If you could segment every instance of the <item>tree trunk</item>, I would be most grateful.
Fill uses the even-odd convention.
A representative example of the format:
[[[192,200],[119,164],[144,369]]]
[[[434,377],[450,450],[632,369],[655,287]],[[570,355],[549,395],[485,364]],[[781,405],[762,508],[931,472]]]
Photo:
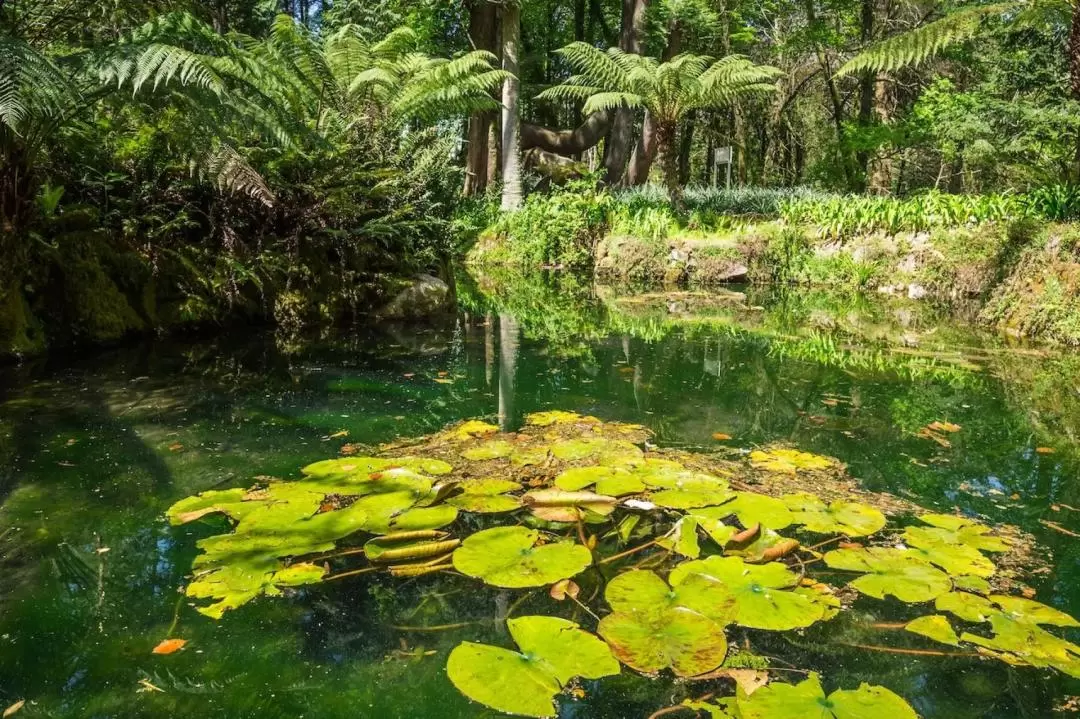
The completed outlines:
[[[527,123],[521,123],[520,149],[524,152],[534,148],[538,148],[551,153],[566,156],[578,155],[599,143],[611,126],[613,113],[609,112],[597,112],[590,116],[578,127],[572,130],[554,130],[538,125]]]
[[[656,132],[660,166],[663,173],[665,185],[672,205],[677,208],[682,208],[682,188],[679,181],[678,158],[676,143],[676,126],[664,124],[658,127]]]
[[[520,117],[519,99],[520,83],[518,78],[519,68],[518,58],[520,34],[520,9],[515,3],[508,3],[502,7],[502,69],[511,74],[503,83],[502,96],[502,177],[503,183],[501,208],[506,211],[512,211],[520,209],[523,199],[519,143]]]
[[[865,130],[873,123],[876,77],[876,72],[869,70],[864,70],[859,77],[859,100],[858,123]],[[875,0],[861,0],[861,30],[860,34],[861,46],[865,50],[870,44],[873,37]],[[870,171],[871,153],[865,149],[857,151],[856,160],[858,169],[865,183]]]
[[[694,110],[687,113],[682,133],[679,138],[678,165],[678,178],[680,185],[686,186],[690,181],[691,159],[691,154],[696,123],[696,114]]]
[[[869,189],[872,193],[884,195],[891,193],[892,185],[893,164],[890,157],[880,155],[872,160],[870,168]],[[885,124],[891,121],[896,102],[895,97],[889,85],[884,78],[879,78],[875,85],[875,111],[879,122]]]
[[[604,156],[605,178],[607,183],[613,185],[621,183],[626,172],[626,167],[634,141],[634,114],[630,108],[622,107],[616,111],[614,121],[606,143]],[[619,48],[627,52],[641,55],[641,44],[647,0],[623,0]]]
[[[636,186],[644,184],[648,179],[657,151],[657,138],[656,126],[650,113],[646,111],[641,132],[628,169],[627,180],[626,184],[630,186]]]
[[[467,196],[483,193],[491,179],[488,170],[490,148],[489,141],[489,128],[495,117],[489,112],[477,112],[470,117],[468,125],[466,173],[463,194]],[[469,36],[474,49],[497,52],[496,23],[496,7],[486,0],[472,0],[468,3],[469,15]]]

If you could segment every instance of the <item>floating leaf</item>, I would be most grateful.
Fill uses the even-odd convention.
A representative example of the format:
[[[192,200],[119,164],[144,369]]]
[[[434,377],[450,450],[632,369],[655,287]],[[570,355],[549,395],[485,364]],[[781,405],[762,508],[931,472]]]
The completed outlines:
[[[574,576],[591,564],[592,556],[588,549],[578,544],[562,542],[537,546],[540,532],[522,527],[512,526],[487,529],[469,536],[453,554],[453,562],[456,569],[466,575],[478,578],[491,585],[510,588],[541,586]]]
[[[764,528],[779,530],[787,527],[793,522],[792,514],[785,502],[777,498],[750,492],[736,492],[733,499],[719,506],[695,510],[700,514],[721,519],[728,516],[734,515],[743,527],[750,527],[758,523]]]
[[[568,439],[555,442],[551,447],[551,453],[558,459],[564,461],[578,461],[593,458],[600,464],[611,466],[631,466],[643,462],[644,456],[640,448],[628,440],[598,437],[594,438]]]
[[[731,497],[731,492],[725,488],[718,487],[711,489],[667,489],[650,494],[648,499],[659,506],[677,509],[688,509],[708,507],[722,503]]]
[[[555,486],[565,491],[577,491],[592,485],[597,493],[615,497],[639,493],[645,491],[645,485],[642,480],[624,468],[597,465],[585,467],[579,467],[568,469],[555,478]]]
[[[987,621],[990,615],[996,613],[993,604],[986,598],[963,592],[954,591],[938,596],[935,600],[935,608],[939,611],[947,611],[966,621],[976,623]]]
[[[952,575],[972,575],[980,577],[988,577],[994,575],[995,565],[977,550],[968,545],[952,541],[955,535],[947,530],[921,527],[907,527],[903,536],[905,540],[912,548],[912,553],[940,567]]]
[[[738,531],[736,527],[725,523],[715,515],[718,508],[709,507],[694,509],[687,513],[694,518],[701,527],[718,546],[724,547]]]
[[[950,433],[955,433],[961,431],[961,426],[950,422],[938,421],[934,421],[927,425],[926,428],[932,431],[942,431]]]
[[[951,585],[948,576],[924,560],[904,550],[892,548],[873,547],[869,548],[832,550],[823,556],[828,567],[867,573],[848,583],[863,594],[880,599],[890,595],[909,603],[926,602],[950,591]]]
[[[235,520],[241,519],[247,512],[261,506],[257,503],[242,501],[248,490],[238,488],[225,490],[213,490],[180,500],[174,504],[167,510],[166,515],[172,525],[178,525],[193,521],[209,514],[218,513],[225,514]]]
[[[794,474],[801,470],[821,470],[831,468],[833,464],[832,460],[822,456],[791,449],[778,448],[768,451],[756,450],[750,453],[751,466],[757,469]]]
[[[505,495],[482,495],[465,493],[448,498],[446,503],[467,512],[474,513],[501,513],[515,511],[523,506],[520,497]]]
[[[499,432],[498,426],[485,422],[477,420],[468,420],[453,429],[453,435],[460,440],[465,440]]]
[[[549,449],[545,444],[538,446],[525,446],[516,448],[510,456],[511,464],[516,467],[533,466],[542,465],[547,461]]]
[[[614,611],[600,621],[598,632],[609,644],[618,659],[631,668],[648,673],[670,668],[679,676],[691,676],[709,671],[719,666],[727,652],[727,642],[721,625],[698,612],[681,605],[666,583],[652,572],[634,570],[618,575],[608,585],[605,596]]]
[[[957,544],[963,544],[982,551],[999,552],[1007,551],[1010,543],[1004,538],[994,536],[989,534],[990,528],[978,522],[954,515],[938,514],[931,513],[918,516],[920,520],[939,529],[936,535],[945,541]]]
[[[167,639],[162,641],[153,648],[152,653],[155,654],[166,655],[171,654],[179,650],[186,645],[187,640],[181,639]]]
[[[583,491],[571,492],[555,489],[543,489],[527,492],[521,499],[535,516],[548,521],[571,522],[584,518],[586,512],[591,512],[604,516],[612,513],[616,505],[616,498]]]
[[[193,598],[218,600],[213,604],[196,608],[198,612],[219,620],[224,612],[242,605],[262,594],[276,595],[281,593],[279,587],[291,587],[318,582],[324,577],[325,568],[310,564],[295,564],[285,569],[279,565],[250,562],[236,562],[200,575],[187,586],[186,594]]]
[[[817,674],[811,674],[806,680],[797,685],[774,683],[760,689],[750,697],[738,699],[739,716],[743,719],[832,719],[866,719],[870,717],[887,717],[891,719],[918,719],[914,710],[900,697],[884,687],[862,684],[856,690],[837,690],[826,698]]]
[[[826,534],[841,533],[850,536],[866,536],[874,533],[885,527],[886,519],[879,510],[864,504],[837,500],[828,505],[814,495],[806,493],[784,495],[784,501],[792,513],[792,523],[802,525],[809,531]]]
[[[308,465],[301,469],[302,473],[310,477],[326,477],[336,475],[360,473],[364,474],[391,468],[402,468],[426,475],[442,475],[450,473],[454,468],[445,461],[436,459],[412,457],[388,458],[358,457],[347,457],[336,459],[325,460]]]
[[[579,414],[571,412],[559,410],[553,410],[551,411],[537,412],[526,415],[525,422],[528,425],[540,427],[545,427],[557,424],[569,424],[578,423],[599,424],[600,420],[591,416],[583,416]]]
[[[784,537],[769,529],[763,529],[758,532],[756,537],[750,543],[740,547],[729,548],[727,553],[735,556],[739,556],[749,563],[761,563],[773,561],[783,558],[800,547],[800,542],[796,539]]]
[[[732,436],[728,434],[720,432],[716,432],[711,435],[714,440],[721,441],[727,441],[732,439]]]
[[[619,673],[619,666],[604,643],[572,622],[555,617],[527,616],[508,620],[507,624],[512,637],[520,648],[520,652],[465,641],[452,651],[447,661],[447,674],[456,687],[469,698],[503,712],[534,717],[554,716],[558,711],[554,698],[569,681],[577,676],[594,679]]]
[[[808,626],[822,619],[825,613],[825,606],[813,597],[787,590],[799,584],[799,577],[778,561],[762,565],[748,565],[739,557],[712,556],[705,559],[681,563],[670,573],[669,580],[678,592],[690,577],[697,576],[706,579],[714,590],[707,595],[700,592],[688,593],[683,599],[684,604],[723,624],[734,623],[747,627],[779,631]]]
[[[931,639],[937,642],[953,646],[959,646],[959,638],[946,618],[941,615],[930,615],[917,618],[907,623],[904,628],[908,631]]]
[[[417,541],[413,538],[417,532],[404,532],[397,535],[389,535],[369,540],[364,546],[364,552],[369,561],[390,563],[408,561],[439,556],[448,553],[460,545],[460,540],[454,539],[447,539],[436,541]]]
[[[679,555],[695,559],[700,555],[700,548],[697,535],[697,521],[691,516],[686,516],[678,521],[670,534],[657,540],[659,546],[670,550]]]
[[[580,592],[580,588],[576,583],[569,579],[563,579],[553,584],[549,591],[549,595],[557,601],[564,601],[568,596],[572,599],[576,599]]]
[[[506,440],[498,439],[500,440],[490,440],[462,452],[462,456],[466,459],[473,461],[484,461],[508,457],[515,452],[514,444]]]
[[[983,595],[989,594],[991,590],[989,583],[982,577],[967,575],[961,575],[952,577],[954,586],[956,589]]]

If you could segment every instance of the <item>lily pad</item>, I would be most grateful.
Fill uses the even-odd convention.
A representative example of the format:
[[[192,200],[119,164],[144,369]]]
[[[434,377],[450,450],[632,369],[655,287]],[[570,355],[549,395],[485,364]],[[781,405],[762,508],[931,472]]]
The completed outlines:
[[[466,493],[447,498],[446,503],[466,512],[481,514],[490,514],[510,512],[519,509],[523,506],[520,497],[500,494],[493,495],[470,494]]]
[[[824,554],[825,563],[833,568],[867,573],[851,581],[849,585],[866,595],[881,599],[890,594],[904,602],[915,603],[929,601],[946,593],[952,588],[948,576],[924,560],[904,550],[892,548],[873,547],[854,549],[838,549]]]
[[[773,683],[756,691],[749,697],[739,697],[737,704],[742,719],[804,719],[811,717],[818,719],[866,719],[870,717],[887,717],[891,719],[918,719],[917,714],[902,698],[884,687],[862,684],[856,690],[838,690],[826,697],[816,674],[811,674],[807,679],[797,685]]]
[[[838,533],[853,537],[870,535],[882,529],[886,523],[886,517],[877,509],[861,503],[842,501],[835,501],[827,505],[817,496],[807,493],[784,495],[783,500],[791,512],[793,523],[802,525],[809,531],[826,534]]]
[[[616,497],[643,492],[646,487],[642,480],[624,468],[597,465],[593,466],[571,468],[563,472],[556,478],[554,483],[557,488],[568,491],[577,491],[593,485],[595,490],[598,494]]]
[[[731,491],[725,488],[716,488],[712,489],[667,489],[650,494],[648,499],[659,506],[676,509],[690,509],[708,507],[722,503],[731,497]]]
[[[993,575],[995,571],[994,563],[974,548],[966,544],[951,541],[951,535],[949,531],[932,527],[907,527],[903,536],[906,543],[910,545],[913,553],[940,567],[951,575],[972,575],[985,578]]]
[[[559,410],[532,413],[525,416],[525,423],[532,426],[545,427],[557,424],[571,424],[578,423],[599,424],[600,420],[595,417],[589,416],[583,416],[577,413]]]
[[[281,587],[294,587],[321,581],[326,570],[318,565],[299,563],[285,568],[280,562],[266,563],[255,561],[237,561],[200,575],[187,586],[186,595],[195,599],[214,599],[216,603],[206,606],[197,606],[196,611],[215,619],[220,619],[225,611],[236,608],[263,594],[271,596],[281,594]]]
[[[616,657],[625,664],[641,672],[651,673],[670,667],[678,676],[692,676],[712,670],[721,664],[727,652],[727,641],[721,625],[700,613],[680,604],[665,582],[652,572],[631,571],[619,575],[608,584],[605,596],[614,611],[599,622],[598,632],[608,643]]]
[[[995,613],[994,606],[988,599],[965,592],[954,591],[939,596],[935,600],[935,608],[939,611],[947,611],[966,621],[976,623],[987,621],[991,615]]]
[[[695,559],[700,555],[700,547],[697,534],[697,520],[692,516],[685,516],[676,523],[671,533],[661,538],[657,542],[659,546],[672,551],[679,555]]]
[[[904,627],[906,631],[920,635],[941,643],[953,646],[959,646],[959,639],[946,617],[939,615],[929,615],[917,618],[907,623]]]
[[[564,461],[578,461],[588,459],[594,459],[600,464],[615,467],[626,467],[641,463],[644,458],[643,452],[634,444],[627,440],[596,437],[592,438],[568,439],[555,442],[551,447],[551,453],[558,459]]]
[[[478,420],[467,420],[453,429],[453,435],[460,440],[465,440],[496,433],[499,431],[498,426]]]
[[[752,492],[736,492],[733,499],[719,506],[696,510],[699,513],[719,519],[734,515],[743,527],[751,527],[758,523],[763,528],[778,530],[792,525],[793,517],[786,503],[780,499]]]
[[[454,553],[453,562],[456,569],[466,575],[478,578],[490,585],[508,588],[541,586],[574,576],[591,564],[592,556],[587,548],[578,544],[561,542],[537,546],[540,535],[538,531],[523,527],[512,526],[487,529],[469,536]]]
[[[213,490],[180,500],[174,504],[167,510],[166,515],[172,525],[178,525],[193,521],[209,514],[218,513],[224,514],[235,520],[239,520],[249,511],[261,505],[257,503],[242,501],[247,493],[246,489],[239,488],[224,490]]]
[[[522,501],[535,516],[548,521],[565,522],[573,522],[586,518],[588,513],[604,516],[611,514],[616,506],[616,498],[585,491],[569,492],[556,489],[541,489],[528,492],[522,497]]]
[[[781,559],[800,547],[800,542],[796,539],[785,537],[770,529],[761,529],[751,543],[740,548],[728,548],[727,553],[733,556],[739,556],[749,563],[761,563]]]
[[[600,639],[582,630],[577,624],[560,618],[540,616],[527,616],[507,620],[508,629],[521,651],[468,642],[463,642],[452,651],[447,661],[447,674],[456,687],[469,698],[502,712],[535,717],[548,717],[558,713],[554,698],[570,680],[577,676],[594,679],[619,673],[620,668],[607,646]]]
[[[686,595],[682,601],[688,606],[723,624],[733,623],[752,628],[780,631],[809,626],[823,618],[827,608],[815,597],[788,591],[799,584],[799,576],[777,561],[761,565],[746,564],[740,557],[711,556],[705,559],[681,563],[668,576],[672,586],[678,591],[690,577],[699,576],[708,581],[717,591],[706,598],[699,592]]]
[[[506,440],[497,439],[487,441],[476,446],[463,451],[461,456],[471,461],[485,461],[508,457],[514,453],[515,449],[514,444]]]
[[[365,474],[390,468],[405,468],[421,474],[438,476],[450,473],[453,469],[452,465],[442,460],[418,457],[383,458],[363,457],[348,457],[336,459],[325,460],[308,465],[301,469],[302,473],[310,477],[325,477],[346,474]]]
[[[990,535],[990,527],[966,518],[952,515],[930,513],[918,516],[920,520],[950,534],[949,541],[970,546],[981,551],[1000,552],[1007,551],[1010,545],[1007,539]]]
[[[768,451],[754,450],[750,455],[751,466],[757,469],[791,474],[795,474],[801,470],[824,470],[834,466],[833,461],[826,457],[792,449],[779,448]]]
[[[716,517],[715,506],[691,510],[688,514],[694,518],[700,526],[718,546],[724,547],[739,530],[734,526],[724,523],[721,519]]]

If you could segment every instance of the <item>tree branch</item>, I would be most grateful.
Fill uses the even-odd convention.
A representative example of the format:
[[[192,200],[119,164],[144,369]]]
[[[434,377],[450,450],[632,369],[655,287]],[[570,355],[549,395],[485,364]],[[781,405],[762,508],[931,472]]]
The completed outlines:
[[[538,148],[551,153],[567,156],[581,153],[596,145],[606,134],[612,122],[613,112],[598,112],[591,115],[579,126],[572,130],[555,130],[545,127],[528,123],[521,123],[521,150],[526,151],[533,148]]]

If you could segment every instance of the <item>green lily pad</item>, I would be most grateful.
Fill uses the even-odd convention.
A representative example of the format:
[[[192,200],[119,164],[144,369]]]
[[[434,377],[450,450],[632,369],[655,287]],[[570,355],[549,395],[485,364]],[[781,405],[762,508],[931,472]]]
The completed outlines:
[[[224,514],[235,520],[239,520],[249,511],[261,505],[254,502],[244,502],[243,498],[247,494],[247,490],[241,488],[224,490],[213,490],[180,500],[174,504],[167,510],[166,515],[171,524],[180,525],[214,513]]]
[[[437,539],[415,540],[415,532],[408,532],[403,535],[378,537],[365,543],[364,548],[364,554],[371,562],[394,562],[409,561],[434,557],[450,552],[460,544],[460,540],[452,539]]]
[[[712,670],[721,664],[727,652],[727,643],[722,626],[700,613],[678,603],[678,599],[665,582],[652,572],[636,570],[617,575],[608,585],[604,596],[614,611],[599,622],[598,632],[608,643],[616,657],[625,664],[641,672],[651,673],[670,667],[678,676],[692,676]]]
[[[719,506],[697,510],[701,513],[721,519],[734,514],[742,526],[748,528],[758,524],[763,528],[777,530],[785,528],[792,524],[793,518],[788,506],[780,499],[752,492],[736,492],[733,499]]]
[[[318,565],[299,563],[285,568],[280,562],[264,563],[253,561],[239,561],[199,575],[187,586],[186,595],[195,599],[215,599],[215,603],[205,606],[197,606],[196,611],[215,619],[220,619],[225,611],[236,608],[263,594],[271,596],[281,594],[280,587],[294,587],[321,581],[326,570]]]
[[[912,547],[913,553],[940,567],[952,575],[972,575],[985,578],[993,575],[996,569],[993,563],[976,549],[966,544],[952,542],[948,531],[930,527],[906,527],[903,539]]]
[[[849,585],[866,595],[880,599],[890,595],[908,603],[917,603],[932,600],[949,591],[951,586],[948,576],[924,560],[905,550],[890,548],[873,547],[856,549],[838,549],[824,554],[825,563],[833,568],[867,573],[851,581]]]
[[[988,618],[994,635],[990,638],[966,632],[961,635],[960,639],[978,646],[992,655],[1011,664],[1054,668],[1074,677],[1080,677],[1080,648],[1074,644],[1051,634],[1039,626],[1026,611],[1016,614],[1003,611],[995,613]]]
[[[460,440],[465,440],[497,433],[499,430],[498,426],[478,420],[468,420],[454,428],[452,432],[454,437]]]
[[[462,494],[448,498],[445,503],[467,512],[481,514],[490,514],[510,512],[520,509],[523,505],[519,497],[507,495],[484,495]]]
[[[465,480],[457,484],[457,488],[461,490],[463,494],[490,496],[504,494],[522,489],[521,485],[517,482],[510,480],[494,478],[478,478]]]
[[[952,577],[954,586],[956,589],[983,595],[988,595],[991,590],[990,584],[984,578],[970,575],[960,575]]]
[[[549,453],[549,448],[545,445],[539,445],[537,446],[523,446],[516,448],[514,452],[510,455],[511,464],[516,467],[533,466],[543,465],[547,460]]]
[[[1008,551],[1010,544],[1007,539],[990,535],[991,528],[969,519],[953,515],[937,514],[932,513],[918,516],[920,520],[950,534],[949,540],[953,543],[964,544],[983,551],[998,552]]]
[[[828,505],[814,495],[806,493],[786,495],[782,498],[792,514],[792,523],[802,525],[809,531],[826,534],[838,533],[853,537],[870,535],[882,529],[886,523],[886,519],[880,511],[870,506],[855,502],[835,501]]]
[[[907,623],[904,627],[906,631],[920,635],[941,643],[953,646],[959,646],[959,638],[946,618],[941,615],[929,615],[917,618]]]
[[[723,624],[733,623],[752,628],[780,631],[808,626],[824,618],[826,606],[814,597],[787,590],[798,585],[800,577],[779,562],[756,565],[747,564],[739,557],[711,556],[705,559],[681,563],[668,576],[672,586],[679,592],[689,577],[699,576],[708,581],[716,591],[704,596],[700,591],[681,598],[684,604]]]
[[[1010,620],[1023,623],[1069,627],[1079,627],[1080,623],[1075,618],[1056,609],[1036,601],[1020,597],[1003,595],[990,595],[989,600],[1001,608]]]
[[[578,461],[593,458],[600,464],[615,467],[626,467],[641,463],[644,458],[643,452],[634,444],[626,440],[596,437],[594,438],[568,439],[555,442],[551,447],[551,453],[558,459],[564,461]]]
[[[616,497],[643,492],[646,485],[636,476],[624,468],[596,465],[592,466],[571,468],[561,473],[555,480],[555,486],[560,489],[568,491],[577,491],[593,485],[595,490],[598,494]]]
[[[739,714],[743,719],[808,719],[867,719],[871,717],[887,717],[891,719],[918,719],[917,714],[901,697],[883,687],[862,684],[856,690],[838,690],[826,697],[816,674],[811,674],[806,680],[796,685],[777,683],[772,683],[756,691],[748,697],[740,696],[737,701]]]
[[[571,492],[555,489],[539,489],[527,492],[521,499],[535,516],[548,521],[567,522],[575,522],[593,515],[606,516],[615,511],[616,499],[586,491]]]
[[[789,554],[801,545],[797,540],[783,536],[770,529],[761,529],[754,540],[749,544],[740,548],[727,548],[727,554],[740,557],[748,563],[760,563],[779,559]]]
[[[700,547],[697,535],[697,520],[691,516],[685,516],[677,522],[671,533],[657,540],[658,545],[679,555],[695,559],[700,555]]]
[[[587,547],[567,542],[561,542],[537,546],[540,532],[522,527],[511,526],[487,529],[469,536],[454,553],[453,562],[456,569],[462,573],[479,579],[494,586],[513,588],[541,586],[574,576],[591,564],[592,556]]]
[[[378,534],[382,533],[439,529],[447,526],[456,521],[458,514],[458,508],[445,504],[428,507],[415,507],[393,516],[384,525],[381,520],[368,522],[368,531]]]
[[[485,461],[508,457],[514,453],[515,449],[514,444],[506,440],[497,439],[487,441],[476,446],[463,451],[461,456],[471,461]]]
[[[599,424],[600,420],[591,416],[583,416],[577,413],[559,410],[532,413],[525,416],[525,423],[532,426],[545,427],[557,424],[569,424],[580,423]]]
[[[592,679],[618,674],[621,669],[606,644],[574,623],[560,618],[540,616],[527,616],[507,620],[509,631],[521,652],[465,641],[452,650],[447,663],[447,674],[454,685],[469,698],[502,712],[533,717],[549,717],[558,713],[554,698],[570,680],[577,676]]]
[[[401,468],[427,475],[442,475],[450,473],[454,468],[443,460],[412,457],[390,458],[356,457],[347,457],[320,461],[301,468],[302,473],[313,478],[322,478],[336,475],[365,474],[390,468]]]
[[[735,526],[724,523],[721,518],[717,517],[716,507],[707,507],[698,509],[693,509],[687,513],[694,518],[699,525],[719,547],[723,548],[738,531]]]
[[[988,621],[989,617],[997,611],[988,599],[965,592],[954,591],[938,596],[935,600],[935,610],[949,612],[966,621],[976,623]]]
[[[722,503],[731,497],[731,491],[725,488],[717,488],[713,489],[666,489],[650,494],[648,499],[658,506],[677,509],[690,509],[708,507]]]
[[[830,469],[835,464],[829,458],[793,449],[778,449],[767,451],[756,450],[750,453],[751,465],[755,468],[769,471],[795,474],[799,471]]]

